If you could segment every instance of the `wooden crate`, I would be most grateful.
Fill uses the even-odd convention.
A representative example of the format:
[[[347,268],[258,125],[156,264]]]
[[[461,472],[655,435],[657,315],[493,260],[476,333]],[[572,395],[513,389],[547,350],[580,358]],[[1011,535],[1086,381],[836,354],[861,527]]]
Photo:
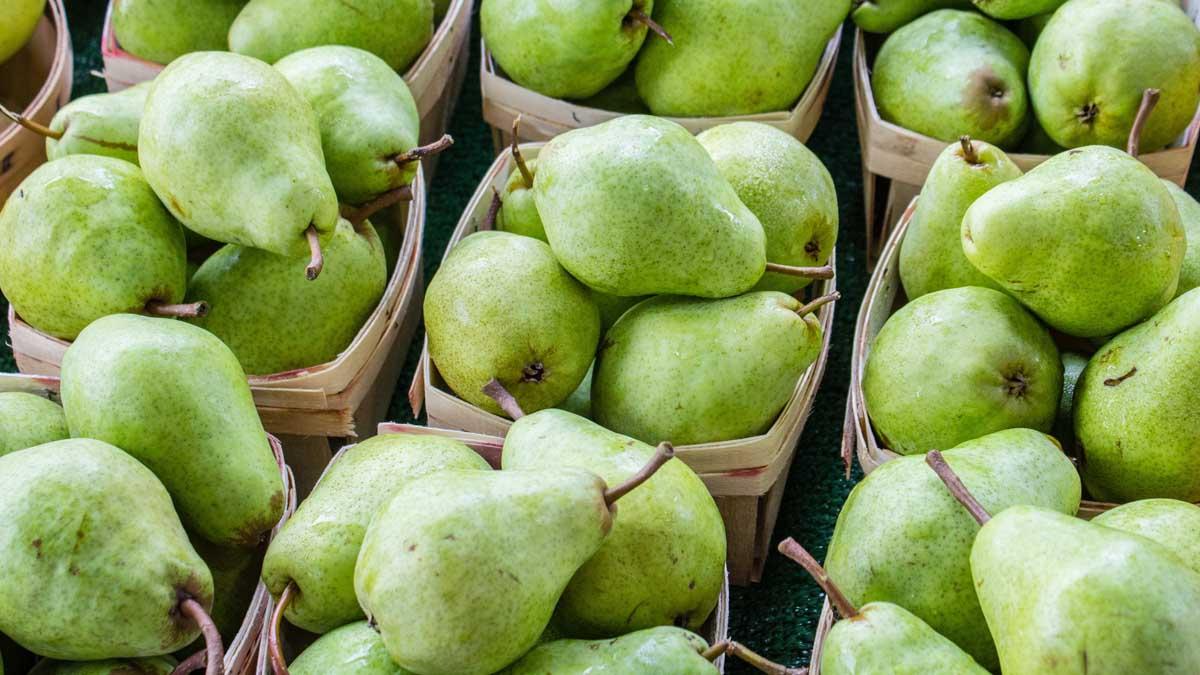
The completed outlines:
[[[760,580],[791,462],[825,369],[833,318],[833,303],[817,311],[824,333],[824,345],[817,360],[799,380],[791,398],[772,427],[763,435],[738,440],[676,447],[677,455],[699,474],[715,498],[725,520],[729,545],[729,562],[731,583],[741,585]],[[430,359],[426,341],[409,394],[415,415],[425,408],[430,426],[474,432],[495,437],[503,437],[512,421],[489,413],[458,398],[447,386]],[[466,209],[448,244],[447,252],[465,236],[477,230],[484,219],[492,200],[492,188],[501,190],[514,167],[510,155],[504,154],[494,162]],[[815,282],[812,287],[816,296],[831,293],[837,288],[834,280]],[[522,145],[522,153],[527,159],[536,157],[543,143]]]

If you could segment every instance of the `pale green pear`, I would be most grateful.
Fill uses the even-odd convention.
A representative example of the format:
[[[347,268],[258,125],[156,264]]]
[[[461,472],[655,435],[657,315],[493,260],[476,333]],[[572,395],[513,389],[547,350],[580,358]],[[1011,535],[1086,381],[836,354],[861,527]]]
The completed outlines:
[[[59,660],[88,660],[156,655],[183,647],[200,634],[196,623],[180,611],[182,602],[191,598],[207,610],[212,604],[213,583],[209,571],[189,543],[167,491],[150,470],[116,447],[93,439],[67,439],[0,456],[0,518],[6,525],[0,532],[0,576],[7,581],[0,593],[0,630],[30,651]]]
[[[137,144],[140,120],[152,82],[144,82],[118,92],[95,94],[79,98],[69,103],[56,113],[48,128],[60,137],[48,136],[46,142],[47,159],[53,160],[75,154],[105,155],[138,164]]]
[[[19,317],[48,335],[70,340],[94,320],[113,313],[154,311],[154,307],[182,302],[186,285],[186,249],[183,229],[161,205],[138,167],[122,160],[91,155],[74,155],[41,165],[21,183],[0,212],[0,286]]]
[[[1030,117],[1025,75],[1029,60],[1029,51],[1017,36],[999,23],[973,12],[945,9],[927,14],[891,34],[876,55],[871,76],[871,85],[879,112],[883,119],[910,130],[947,143],[964,135],[1004,148],[1012,147],[1023,138]]]
[[[626,673],[654,673],[662,675],[715,675],[719,672],[706,655],[709,645],[702,637],[682,628],[671,626],[661,626],[627,633],[611,639],[596,640],[561,639],[538,645],[515,663],[502,671],[500,675],[602,675]]]
[[[44,658],[28,675],[171,675],[177,664],[173,658],[164,655],[144,658],[130,659],[108,659],[100,661],[67,662]]]
[[[587,419],[592,419],[591,389],[594,371],[594,367],[590,367],[580,384],[557,408],[574,414]]]
[[[1004,20],[1014,20],[1025,19],[1041,15],[1051,14],[1067,0],[972,0],[975,6],[981,11],[994,18]]]
[[[637,59],[636,78],[639,93],[654,115],[682,117],[721,117],[788,110],[794,106],[812,80],[830,38],[840,29],[851,8],[851,0],[823,0],[781,3],[774,0],[655,0],[654,19],[674,38],[673,45],[658,39],[649,40]]]
[[[698,135],[697,139],[712,157],[721,173],[734,188],[739,198],[758,218],[765,232],[767,258],[773,262],[801,267],[825,265],[829,260],[838,232],[838,206],[836,192],[832,178],[820,159],[790,134],[765,124],[753,122],[736,122],[712,128]],[[756,283],[755,290],[771,290],[793,293],[810,284],[810,280],[769,271]]]
[[[889,33],[931,11],[948,8],[961,9],[969,9],[972,5],[970,0],[871,0],[858,3],[851,13],[851,17],[856,25],[864,31],[874,33]]]
[[[161,64],[168,64],[184,54],[200,51],[223,50],[227,48],[227,35],[234,20],[246,4],[246,0],[204,0],[197,2],[186,0],[117,0],[111,4],[112,31],[121,49],[142,59]]]
[[[592,362],[599,339],[600,315],[586,288],[560,267],[548,245],[532,238],[499,231],[478,232],[463,239],[449,253],[429,286],[423,303],[429,354],[449,387],[462,399],[497,415],[503,411],[482,389],[494,379],[508,389],[526,413],[558,405],[579,385]]]
[[[1200,285],[1200,203],[1184,190],[1173,182],[1164,179],[1163,181],[1172,197],[1179,212],[1187,244],[1180,270],[1179,280],[1176,292],[1176,297]]]
[[[540,151],[533,192],[554,255],[571,274],[597,291],[623,296],[667,293],[705,297],[729,297],[752,289],[766,270],[766,240],[761,223],[745,206],[704,149],[685,128],[668,120],[645,116],[626,116],[592,127],[577,129],[557,136]]]
[[[1061,357],[1063,365],[1063,386],[1055,422],[1053,428],[1053,434],[1066,448],[1073,449],[1075,444],[1074,425],[1074,408],[1075,392],[1081,375],[1088,362],[1087,357],[1074,352],[1062,352]]]
[[[933,449],[946,448],[1007,428],[1026,427],[1048,432],[1052,428],[1062,388],[1062,367],[1058,350],[1048,331],[1011,298],[993,289],[966,287],[933,292],[908,303],[889,318],[869,348],[862,384],[866,407],[875,429],[891,450],[903,454],[923,453]]]
[[[18,392],[0,392],[0,456],[45,443],[70,438],[63,410],[59,405],[43,397],[28,393]]]
[[[536,174],[537,159],[526,160],[518,156],[515,160],[519,166],[524,164],[524,170],[514,170],[510,174],[500,195],[502,205],[496,216],[495,229],[531,237],[548,242],[544,226],[537,209],[533,191],[533,178]],[[524,177],[527,170],[529,178]]]
[[[287,667],[290,675],[411,675],[411,672],[395,664],[387,652],[380,634],[365,621],[358,621],[333,630],[321,637],[307,648]]]
[[[219,545],[255,546],[283,514],[284,493],[281,474],[254,405],[245,376],[231,351],[210,333],[180,321],[115,314],[96,321],[84,330],[63,356],[61,394],[71,436],[94,438],[116,444],[150,468],[167,487],[183,520],[192,531]]]
[[[1179,212],[1165,186],[1149,168],[1121,150],[1100,146],[1092,146],[1059,154],[1017,179],[997,186],[973,202],[962,220],[962,249],[970,262],[1052,327],[1070,335],[1088,338],[1109,335],[1147,318],[1174,297],[1186,243]]]
[[[393,434],[374,437],[350,447],[327,471],[310,494],[271,542],[262,565],[262,579],[273,596],[279,597],[290,583],[295,585],[296,591],[284,615],[289,622],[310,632],[323,633],[364,617],[354,591],[354,570],[361,543],[373,516],[399,488],[413,479],[447,469],[468,470],[490,470],[488,463],[468,447],[457,441],[434,436]]]
[[[28,42],[44,13],[46,0],[10,0],[6,5],[6,21],[0,29],[0,65],[8,60]]]
[[[1145,537],[1154,541],[1176,554],[1181,560],[1195,571],[1200,574],[1200,539],[1195,536],[1200,530],[1200,506],[1190,503],[1172,499],[1145,499],[1118,506],[1095,517],[1091,522]]]

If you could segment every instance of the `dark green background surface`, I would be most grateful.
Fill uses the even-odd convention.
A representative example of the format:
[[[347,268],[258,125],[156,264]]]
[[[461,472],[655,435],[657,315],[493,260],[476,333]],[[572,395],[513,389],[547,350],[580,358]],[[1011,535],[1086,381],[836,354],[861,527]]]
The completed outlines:
[[[821,560],[840,506],[853,483],[844,479],[838,456],[848,381],[853,323],[866,283],[861,164],[854,118],[853,86],[850,65],[853,32],[848,25],[844,30],[843,43],[832,87],[821,121],[807,144],[829,168],[837,187],[840,205],[841,231],[838,246],[838,287],[844,297],[838,305],[827,371],[793,463],[773,540],[792,535]],[[774,553],[768,562],[762,584],[732,590],[730,636],[773,659],[795,666],[807,663],[823,595],[799,568]],[[432,277],[454,225],[493,159],[491,133],[482,120],[478,76],[478,27],[476,22],[467,79],[450,131],[457,143],[443,156],[429,194],[424,256],[426,279]],[[105,3],[101,0],[66,0],[75,54],[75,96],[104,91],[104,82],[89,73],[103,68],[98,46]],[[420,348],[420,338],[415,340],[390,413],[394,421],[413,421],[404,398]],[[0,371],[15,371],[7,341],[7,320],[0,318]],[[1200,175],[1194,164],[1188,192],[1200,196]],[[728,673],[753,672],[739,664],[729,664]],[[0,317],[7,316],[7,305],[0,296]]]

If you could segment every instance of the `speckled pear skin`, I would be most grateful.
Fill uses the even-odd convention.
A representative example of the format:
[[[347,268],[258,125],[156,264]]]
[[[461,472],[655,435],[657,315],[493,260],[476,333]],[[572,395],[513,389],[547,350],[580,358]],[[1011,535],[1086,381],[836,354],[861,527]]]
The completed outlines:
[[[752,122],[736,122],[712,128],[698,135],[697,139],[712,157],[721,173],[734,188],[739,198],[758,218],[765,232],[767,260],[777,263],[800,266],[822,266],[828,261],[838,234],[838,212],[836,191],[831,176],[818,157],[790,134],[765,124]],[[812,280],[768,272],[756,283],[755,290],[774,290],[786,293],[794,293],[810,284]]]
[[[152,83],[144,82],[119,92],[95,94],[79,98],[71,102],[56,113],[49,126],[53,130],[64,134],[61,139],[46,138],[46,152],[48,159],[53,160],[74,154],[102,155],[124,160],[134,164],[138,163],[137,143],[139,126],[146,99]]]
[[[1192,289],[1146,321],[1122,333],[1103,345],[1092,357],[1079,382],[1075,395],[1075,431],[1083,456],[1081,471],[1089,491],[1097,500],[1119,502],[1156,497],[1174,498],[1190,502],[1200,502],[1200,420],[1195,413],[1200,396],[1189,373],[1200,366],[1200,352],[1195,345],[1200,336],[1200,289]]]
[[[637,54],[647,37],[647,26],[628,17],[634,8],[650,16],[656,0],[483,0],[480,9],[480,28],[487,47],[498,64],[515,83],[552,98],[580,99],[592,96],[619,77]]]
[[[684,127],[665,119],[635,115],[560,134],[541,149],[534,185],[535,200],[554,254],[570,273],[592,288],[615,295],[632,296],[667,293],[705,297],[726,297],[743,293],[755,285],[765,270],[766,237],[756,216],[745,206],[704,149]]]
[[[915,132],[946,142],[954,141],[962,134],[1004,148],[1011,148],[1023,138],[1030,118],[1025,76],[1030,53],[1019,38],[1002,25],[975,12],[945,9],[927,14],[891,34],[879,51],[874,63],[871,79],[876,104],[883,119]]]
[[[1190,503],[1172,499],[1146,499],[1120,505],[1093,518],[1091,522],[1145,537],[1156,542],[1174,553],[1195,572],[1200,573],[1200,539],[1194,535],[1200,531],[1200,506]]]
[[[416,60],[432,37],[434,8],[432,0],[300,0],[250,0],[231,26],[228,38],[231,51],[273,63],[292,53],[308,48],[326,45],[346,45],[372,52],[384,60],[392,70],[403,72]]]
[[[310,104],[317,116],[326,166],[340,201],[351,204],[365,203],[384,192],[412,183],[420,162],[396,163],[393,158],[419,144],[419,114],[411,92],[401,76],[378,56],[358,48],[332,45],[302,50],[281,59],[275,66]]]
[[[682,461],[669,461],[648,481],[622,499],[614,527],[598,552],[577,571],[558,603],[554,622],[572,637],[605,638],[662,625],[699,630],[715,607],[723,584],[726,549],[725,528],[716,504],[698,475]],[[567,411],[549,409],[529,415],[514,422],[505,439],[502,461],[503,470],[572,467],[593,471],[611,485],[620,484],[639,471],[653,456],[656,449],[632,438],[615,433]]]
[[[824,336],[816,314],[797,315],[801,302],[783,293],[766,291],[715,301],[664,295],[644,301],[625,314],[606,334],[596,360],[592,397],[594,418],[603,426],[651,444],[663,441],[686,445],[746,438],[767,432],[792,395],[799,379],[820,353]]]
[[[382,637],[365,621],[357,621],[333,630],[319,638],[295,659],[287,668],[292,675],[411,675],[411,671],[405,670],[393,662],[384,645]]]
[[[825,560],[826,570],[854,605],[865,606],[868,602],[885,601],[904,607],[972,656],[983,668],[996,669],[997,656],[972,582],[968,556],[979,526],[946,489],[921,456],[899,458],[882,464],[852,490],[838,517]],[[976,498],[993,514],[1013,504],[1034,504],[1073,516],[1078,509],[1081,489],[1077,470],[1049,436],[1027,429],[1009,429],[964,443],[943,453],[947,461]]]
[[[560,404],[579,385],[593,360],[600,335],[600,315],[586,288],[561,268],[547,244],[531,238],[497,231],[479,232],[462,239],[450,252],[426,290],[424,309],[429,352],[442,377],[458,397],[493,414],[503,414],[496,403],[481,390],[494,377],[510,391],[527,414]]]
[[[1073,0],[1060,7],[1040,35],[1031,58],[1028,76],[1030,94],[1038,119],[1052,138],[1065,148],[1098,144],[1124,147],[1145,88],[1160,88],[1161,96],[1142,133],[1141,148],[1147,152],[1165,147],[1185,130],[1200,103],[1200,32],[1176,2],[1146,2],[1142,0]]]
[[[0,31],[0,63],[5,62],[28,42],[44,12],[46,0],[12,0],[6,7],[7,19],[3,27]]]
[[[1087,357],[1074,352],[1061,352],[1061,358],[1063,365],[1063,388],[1059,403],[1057,417],[1051,434],[1062,443],[1065,448],[1073,449],[1075,444],[1074,425],[1074,408],[1075,392],[1081,375],[1088,362]]]
[[[1001,290],[1000,286],[974,267],[964,255],[961,242],[961,225],[963,216],[970,205],[983,194],[1000,183],[1019,178],[1023,173],[1003,151],[987,143],[972,141],[976,158],[974,163],[966,159],[961,144],[956,142],[946,148],[933,164],[902,242],[899,260],[899,274],[905,293],[910,300],[934,291],[965,286],[976,286]]]
[[[183,229],[161,205],[137,166],[113,158],[88,155],[75,155],[39,166],[9,198],[0,213],[0,287],[19,316],[35,328],[55,337],[72,340],[91,322],[103,316],[121,312],[141,312],[150,300],[173,304],[182,301],[186,285],[186,253]]]
[[[68,662],[45,659],[39,662],[29,675],[170,675],[177,665],[175,659],[167,656],[156,656],[147,658],[129,659],[108,659],[100,661]]]
[[[1182,226],[1188,243],[1180,270],[1179,280],[1176,291],[1176,297],[1200,285],[1200,203],[1184,190],[1174,183],[1164,179],[1164,183],[1172,197],[1180,214]]]
[[[355,569],[355,590],[361,606],[378,627],[391,657],[401,666],[426,675],[487,675],[507,666],[534,645],[549,622],[556,602],[575,573],[599,548],[612,525],[613,514],[603,500],[605,484],[597,475],[578,469],[563,468],[543,470],[479,471],[444,471],[409,482],[378,512],[367,532]]]
[[[590,641],[574,639],[561,639],[539,645],[513,664],[502,671],[500,675],[544,675],[549,672],[558,675],[618,675],[632,673],[654,673],[662,675],[716,675],[719,670],[701,654],[709,646],[702,637],[682,628],[670,626],[661,626],[628,633],[612,639]]]
[[[364,617],[354,591],[354,570],[361,543],[373,516],[402,485],[416,478],[446,469],[469,470],[489,470],[491,466],[470,448],[454,440],[431,436],[391,434],[373,437],[350,448],[331,467],[270,544],[262,566],[262,579],[274,597],[278,597],[290,582],[295,582],[299,592],[285,612],[288,621],[310,632],[323,633]]]
[[[851,18],[858,27],[867,32],[876,33],[890,33],[920,16],[932,11],[945,8],[968,9],[972,7],[970,0],[874,0],[870,2],[863,2],[855,7],[851,13]]]
[[[223,50],[227,48],[227,34],[234,20],[245,5],[247,0],[205,0],[201,2],[186,0],[116,0],[112,6],[112,28],[121,49],[143,59],[160,64],[167,64],[184,54],[200,51]]]
[[[1064,0],[973,0],[976,7],[981,11],[995,19],[1006,20],[1016,20],[1029,18],[1052,13],[1066,1]]]
[[[257,587],[264,551],[263,547],[253,549],[215,545],[196,535],[189,533],[189,539],[194,549],[204,562],[212,575],[214,588],[213,602],[210,613],[226,647],[232,642],[245,619]],[[183,659],[206,647],[202,635],[191,644],[177,652],[176,656]]]
[[[264,375],[316,366],[333,360],[349,346],[378,304],[387,284],[385,253],[374,229],[366,222],[358,231],[343,219],[324,249],[326,270],[314,281],[304,278],[308,257],[292,258],[233,244],[225,245],[204,262],[191,279],[187,301],[208,301],[210,308],[206,316],[187,320],[219,337],[232,351],[247,374]]]
[[[778,2],[774,0],[656,0],[653,16],[674,39],[674,45],[649,37],[636,63],[637,90],[655,115],[682,117],[720,117],[787,110],[793,107],[813,77],[830,37],[838,30],[851,9],[851,0],[823,0],[819,2]]]
[[[300,256],[309,253],[304,232],[313,225],[325,241],[339,220],[336,194],[326,171],[316,117],[309,105],[278,71],[255,59],[225,52],[198,52],[179,57],[157,76],[147,101],[139,132],[139,160],[147,179],[167,208],[189,229],[217,241],[265,249],[281,255]]]
[[[983,668],[969,655],[952,642],[932,629],[929,625],[902,607],[888,602],[871,602],[858,609],[860,614],[836,622],[825,638],[822,649],[821,672],[830,675],[985,675],[989,672]]]
[[[62,408],[57,404],[37,395],[21,392],[0,392],[0,456],[45,443],[70,438]]]
[[[1082,337],[1107,336],[1147,318],[1174,297],[1186,245],[1185,234],[1177,207],[1163,183],[1143,164],[1122,151],[1102,146],[1091,146],[1057,155],[1018,179],[997,186],[971,204],[962,221],[962,248],[968,260],[1051,326],[1067,334]]]
[[[38,446],[0,457],[0,516],[6,526],[0,532],[0,576],[9,581],[0,592],[0,629],[26,649],[57,660],[84,660],[157,655],[183,647],[200,633],[194,623],[175,612],[182,597],[192,597],[207,609],[211,605],[213,588],[211,574],[190,545],[167,492],[147,467],[115,447],[93,439],[71,439]]]
[[[1006,428],[1026,427],[1049,432],[1055,419],[1062,386],[1062,366],[1058,350],[1048,331],[1013,299],[995,290],[973,287],[937,291],[913,300],[892,315],[872,343],[863,375],[863,393],[871,421],[889,449],[902,454],[915,454],[949,447]]]
[[[998,513],[980,530],[970,554],[972,575],[1005,675],[1063,675],[1139,673],[1182,675],[1200,672],[1200,641],[1195,640],[1195,627],[1200,619],[1200,575],[1188,568],[1179,558],[1149,539],[1031,505],[1019,505]]]
[[[72,436],[95,438],[116,444],[150,468],[170,491],[181,517],[192,531],[219,545],[255,546],[282,516],[284,496],[281,475],[255,408],[245,376],[231,351],[212,334],[181,321],[115,314],[92,323],[67,350],[63,358],[61,396]]]
[[[499,230],[532,237],[548,243],[546,232],[536,206],[532,185],[526,185],[523,174],[515,168],[509,176],[501,193],[502,206],[497,214],[495,226]],[[532,175],[536,176],[537,158],[525,159],[526,167]]]

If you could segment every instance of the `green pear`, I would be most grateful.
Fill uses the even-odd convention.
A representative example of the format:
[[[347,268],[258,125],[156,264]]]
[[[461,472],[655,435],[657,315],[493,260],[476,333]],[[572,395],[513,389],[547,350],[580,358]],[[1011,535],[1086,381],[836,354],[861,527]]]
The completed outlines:
[[[685,128],[668,120],[645,116],[625,116],[596,126],[573,130],[555,137],[540,151],[533,189],[537,207],[556,257],[570,273],[595,290],[622,296],[668,293],[724,298],[746,292],[759,281],[765,269],[766,238],[757,217],[744,205],[704,148]]]
[[[581,106],[626,114],[650,114],[650,110],[638,93],[636,82],[636,60],[624,73],[597,94],[578,101]]]
[[[557,408],[574,414],[587,419],[592,419],[591,389],[594,371],[594,366],[589,368],[584,378],[579,385]]]
[[[1098,500],[1118,502],[1161,497],[1200,503],[1200,420],[1194,412],[1200,401],[1191,373],[1200,366],[1200,289],[1194,289],[1179,297],[1145,322],[1123,332],[1102,346],[1092,357],[1079,382],[1075,395],[1075,432],[1082,455],[1081,473],[1090,493]]]
[[[617,296],[590,289],[589,290],[592,298],[600,311],[601,332],[605,333],[631,308],[650,296]]]
[[[828,262],[838,235],[838,204],[833,179],[818,157],[790,134],[765,124],[753,122],[736,122],[711,128],[697,136],[740,199],[758,218],[765,232],[767,258],[773,262],[798,266],[822,266]],[[774,290],[792,294],[811,284],[809,279],[769,272],[756,283],[755,290]]]
[[[1088,358],[1075,352],[1062,352],[1061,357],[1063,365],[1063,386],[1055,422],[1053,428],[1053,434],[1066,448],[1073,448],[1075,444],[1074,429],[1074,408],[1075,392],[1081,375],[1088,362]]]
[[[1095,517],[1091,522],[1145,537],[1154,541],[1178,555],[1181,560],[1195,571],[1200,573],[1200,539],[1194,535],[1200,531],[1200,506],[1172,499],[1145,499],[1118,506]]]
[[[263,552],[261,548],[252,549],[215,545],[196,535],[189,533],[189,539],[194,549],[204,562],[212,575],[214,591],[210,615],[222,638],[223,643],[227,645],[233,641],[245,620],[258,585],[259,573],[263,559]],[[205,648],[202,638],[177,653],[178,658],[184,658]]]
[[[34,394],[19,392],[0,392],[0,456],[45,443],[70,438],[62,408],[56,403]]]
[[[1200,286],[1200,203],[1175,183],[1164,179],[1163,181],[1172,197],[1179,212],[1186,239],[1188,243],[1181,266],[1178,285],[1176,291],[1176,297],[1192,289]]]
[[[594,95],[619,77],[637,54],[647,36],[647,19],[654,8],[655,0],[570,0],[566,2],[514,0],[482,0],[480,8],[480,29],[488,50],[507,75],[517,84],[553,98],[581,99]]]
[[[0,532],[0,576],[7,581],[0,593],[0,630],[30,651],[59,660],[85,660],[158,655],[187,645],[200,633],[184,605],[198,603],[205,611],[212,603],[213,584],[209,571],[189,543],[166,490],[154,475],[134,458],[107,443],[89,439],[69,439],[38,446],[0,457],[0,518],[6,525]]]
[[[254,546],[279,521],[283,511],[284,493],[280,471],[259,418],[244,374],[231,351],[210,333],[180,321],[115,314],[96,321],[84,330],[63,356],[61,394],[68,425],[74,437],[94,438],[118,445],[151,469],[167,487],[185,524],[196,533],[216,544]]]
[[[571,636],[603,638],[667,624],[698,631],[714,609],[724,581],[726,538],[722,517],[702,480],[682,461],[670,462],[620,503],[620,512],[606,541],[576,573],[558,602],[554,622]],[[568,467],[590,470],[612,485],[623,482],[638,472],[655,454],[654,448],[627,436],[619,435],[570,412],[548,409],[516,420],[506,435],[502,457],[502,469],[544,469]]]
[[[311,632],[323,633],[364,617],[354,591],[354,570],[360,547],[372,517],[400,487],[416,478],[447,469],[468,470],[490,470],[489,465],[470,448],[456,441],[439,437],[395,434],[374,437],[350,447],[326,472],[313,490],[271,542],[262,565],[262,579],[273,596],[279,597],[290,583],[297,589],[284,615],[291,623]]]
[[[1029,60],[1029,51],[1017,36],[999,23],[973,12],[945,9],[927,14],[891,34],[877,54],[870,80],[877,106],[883,119],[915,132],[948,143],[964,135],[1004,148],[1013,146],[1024,136],[1029,116],[1025,75]]]
[[[0,29],[0,65],[8,60],[28,42],[44,13],[46,0],[10,0],[6,5],[6,22]]]
[[[961,225],[963,216],[973,202],[996,185],[1020,177],[1022,172],[1003,151],[989,144],[964,138],[960,141],[950,145],[940,154],[932,166],[901,244],[899,263],[899,274],[905,293],[910,300],[938,290],[968,286],[976,286],[1000,290],[1000,286],[974,267],[963,253],[961,241]]]
[[[288,667],[290,675],[413,675],[409,671],[395,664],[387,652],[380,634],[365,621],[358,621],[333,630],[322,636],[300,654]]]
[[[593,360],[599,339],[600,315],[586,288],[560,267],[548,245],[533,238],[487,230],[467,236],[450,251],[425,293],[424,308],[429,354],[447,384],[461,399],[498,415],[503,411],[482,389],[494,379],[510,391],[526,413],[558,405],[579,385]]]
[[[959,9],[968,9],[972,7],[971,0],[872,0],[858,3],[851,13],[851,17],[856,25],[864,31],[872,33],[889,33],[925,14],[935,10],[948,8]]]
[[[536,206],[533,190],[534,179],[537,163],[537,159],[525,160],[514,143],[511,151],[518,170],[510,174],[500,195],[501,206],[496,215],[495,229],[535,238],[548,243],[546,232]]]
[[[840,29],[851,8],[851,0],[824,0],[817,2],[778,2],[774,0],[655,0],[654,18],[675,41],[649,40],[637,59],[636,80],[639,93],[654,115],[682,117],[720,117],[780,111],[792,108],[811,82],[830,38]]]
[[[433,0],[301,0],[250,0],[234,21],[229,31],[228,40],[231,51],[273,63],[292,53],[308,48],[326,45],[344,45],[369,51],[383,59],[393,71],[404,71],[420,55],[433,35]]]
[[[931,449],[950,447],[993,432],[1016,427],[1026,427],[1048,432],[1052,428],[1062,388],[1062,367],[1058,350],[1048,331],[1011,298],[993,289],[965,287],[933,292],[908,303],[889,318],[872,343],[863,374],[862,385],[866,406],[875,428],[891,450],[903,454],[923,453]]]
[[[865,477],[851,492],[839,514],[825,560],[826,570],[852,603],[890,602],[903,607],[971,655],[983,667],[994,670],[998,659],[972,583],[968,555],[979,528],[918,455],[889,460]],[[988,509],[996,511],[1015,504],[1032,504],[1074,515],[1080,503],[1080,483],[1076,470],[1051,437],[1028,429],[1009,429],[966,442],[943,453],[947,462]]]
[[[0,287],[17,313],[32,326],[57,338],[74,339],[85,326],[103,316],[121,312],[157,312],[183,300],[186,283],[186,250],[183,230],[163,207],[138,167],[122,160],[90,155],[74,155],[42,165],[24,180],[0,212]]]
[[[76,154],[102,155],[124,160],[134,164],[138,163],[137,145],[139,125],[151,82],[145,82],[118,92],[95,94],[79,98],[69,103],[57,112],[51,122],[46,142],[47,159],[53,160]]]
[[[209,257],[191,278],[188,299],[207,299],[210,308],[207,314],[190,321],[214,334],[231,349],[246,373],[265,375],[314,366],[334,360],[350,344],[379,303],[387,284],[385,253],[374,229],[368,222],[356,228],[343,219],[323,251],[329,270],[310,283],[302,275],[306,259],[285,257],[263,250],[228,244]]]
[[[1030,18],[1042,15],[1051,14],[1067,0],[972,0],[978,9],[993,18],[1003,20],[1017,20]]]
[[[1070,0],[1055,12],[1038,39],[1029,64],[1029,91],[1038,120],[1055,142],[1069,148],[1098,144],[1123,147],[1133,125],[1145,89],[1157,88],[1162,94],[1142,133],[1142,147],[1158,150],[1175,140],[1189,124],[1200,104],[1200,32],[1176,2],[1137,0]]]
[[[116,0],[111,6],[112,31],[121,48],[137,57],[160,64],[166,64],[185,54],[200,51],[223,50],[227,48],[227,34],[234,20],[245,5],[247,0],[205,0],[199,3],[186,0]]]
[[[108,659],[100,661],[70,662],[56,661],[52,659],[44,659],[27,675],[171,675],[177,664],[173,658],[165,656],[154,656],[154,657],[131,659]]]
[[[622,634],[612,639],[594,640],[561,639],[541,644],[530,651],[518,661],[502,671],[500,675],[543,675],[547,673],[558,675],[597,675],[603,673],[658,673],[664,675],[715,675],[719,672],[707,656],[709,645],[702,637],[682,628],[671,626],[660,626]]]

